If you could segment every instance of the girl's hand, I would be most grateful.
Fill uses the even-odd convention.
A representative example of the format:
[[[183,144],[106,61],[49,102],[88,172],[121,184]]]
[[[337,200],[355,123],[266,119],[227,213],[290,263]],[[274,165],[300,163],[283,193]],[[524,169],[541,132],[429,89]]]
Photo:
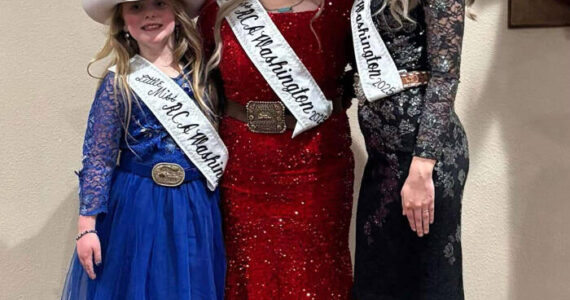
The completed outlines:
[[[81,264],[91,280],[96,279],[93,262],[97,265],[101,264],[102,260],[100,242],[96,233],[88,233],[79,239],[76,244],[77,248],[77,254]],[[87,230],[91,230],[95,228],[96,218],[95,216],[79,216],[78,227],[80,233]]]
[[[434,223],[434,199],[435,189],[432,177],[433,171],[435,164],[435,160],[417,157],[413,157],[408,176],[403,186],[401,193],[403,211],[403,215],[407,216],[411,229],[416,232],[419,237],[429,233],[429,225]]]

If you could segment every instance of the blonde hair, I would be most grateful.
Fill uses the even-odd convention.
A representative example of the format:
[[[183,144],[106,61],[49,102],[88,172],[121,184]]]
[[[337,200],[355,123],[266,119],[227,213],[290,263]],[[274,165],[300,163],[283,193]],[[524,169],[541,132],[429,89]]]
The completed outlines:
[[[215,48],[207,64],[206,68],[209,73],[216,68],[219,64],[221,60],[222,54],[221,24],[227,16],[246,0],[230,0],[223,3],[219,8],[216,18],[214,28],[214,36]],[[321,44],[317,34],[313,27],[313,23],[322,13],[324,9],[324,0],[321,0],[318,4],[318,8],[310,23],[310,28],[312,32],[316,38],[320,49],[321,49]]]
[[[415,8],[419,4],[421,0],[383,0],[383,2],[379,9],[373,14],[376,15],[380,13],[388,6],[391,14],[394,18],[399,24],[401,27],[403,24],[403,20],[414,23],[416,22],[409,16],[409,12]],[[465,0],[465,1],[467,7],[472,6],[475,0]],[[471,19],[475,19],[476,16],[470,12],[468,12],[468,15]]]
[[[201,109],[212,123],[216,123],[217,100],[214,86],[208,82],[204,61],[205,61],[201,37],[195,24],[187,13],[184,4],[179,0],[170,0],[177,25],[174,34],[174,42],[173,57],[175,62],[183,62],[182,72],[185,79],[192,78],[191,84],[195,98]],[[104,72],[103,77],[93,76],[90,71],[91,66],[98,61],[110,56],[111,60],[108,67],[115,65],[116,67],[113,85],[114,85],[115,99],[119,90],[124,107],[124,120],[125,140],[128,134],[128,128],[130,121],[133,100],[131,91],[127,81],[127,76],[129,72],[129,60],[140,52],[135,40],[127,37],[126,33],[123,29],[125,25],[122,15],[121,5],[119,3],[115,8],[111,19],[106,41],[102,48],[89,63],[87,69],[88,75],[102,80],[109,71]]]

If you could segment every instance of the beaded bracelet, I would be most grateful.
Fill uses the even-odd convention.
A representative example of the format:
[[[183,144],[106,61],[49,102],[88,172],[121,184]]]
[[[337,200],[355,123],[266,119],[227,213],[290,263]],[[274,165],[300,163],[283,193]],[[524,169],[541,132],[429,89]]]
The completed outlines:
[[[77,241],[85,235],[90,233],[94,233],[97,234],[97,231],[94,229],[90,230],[87,230],[77,235],[78,236],[74,239]]]

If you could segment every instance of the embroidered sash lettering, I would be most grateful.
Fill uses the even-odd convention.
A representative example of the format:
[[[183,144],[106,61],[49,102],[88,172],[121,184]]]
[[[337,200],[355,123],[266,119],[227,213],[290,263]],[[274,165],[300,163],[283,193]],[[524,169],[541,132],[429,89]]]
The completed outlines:
[[[283,103],[298,121],[293,132],[293,137],[324,122],[332,113],[332,102],[328,101],[314,79],[282,35],[258,0],[247,0],[242,3],[230,14],[226,18],[240,44],[253,63]],[[220,5],[224,2],[219,0]]]
[[[371,13],[370,4],[370,0],[355,0],[351,13],[351,24],[355,57],[361,85],[365,95],[369,101],[374,101],[386,97],[404,90],[404,86],[401,79],[399,72],[393,60],[380,35],[374,26]]]
[[[216,130],[191,97],[175,82],[153,65],[137,54],[130,62],[130,73],[127,80],[130,87],[149,108],[181,149],[206,178],[209,190],[214,190],[217,186],[227,164],[228,151]]]

